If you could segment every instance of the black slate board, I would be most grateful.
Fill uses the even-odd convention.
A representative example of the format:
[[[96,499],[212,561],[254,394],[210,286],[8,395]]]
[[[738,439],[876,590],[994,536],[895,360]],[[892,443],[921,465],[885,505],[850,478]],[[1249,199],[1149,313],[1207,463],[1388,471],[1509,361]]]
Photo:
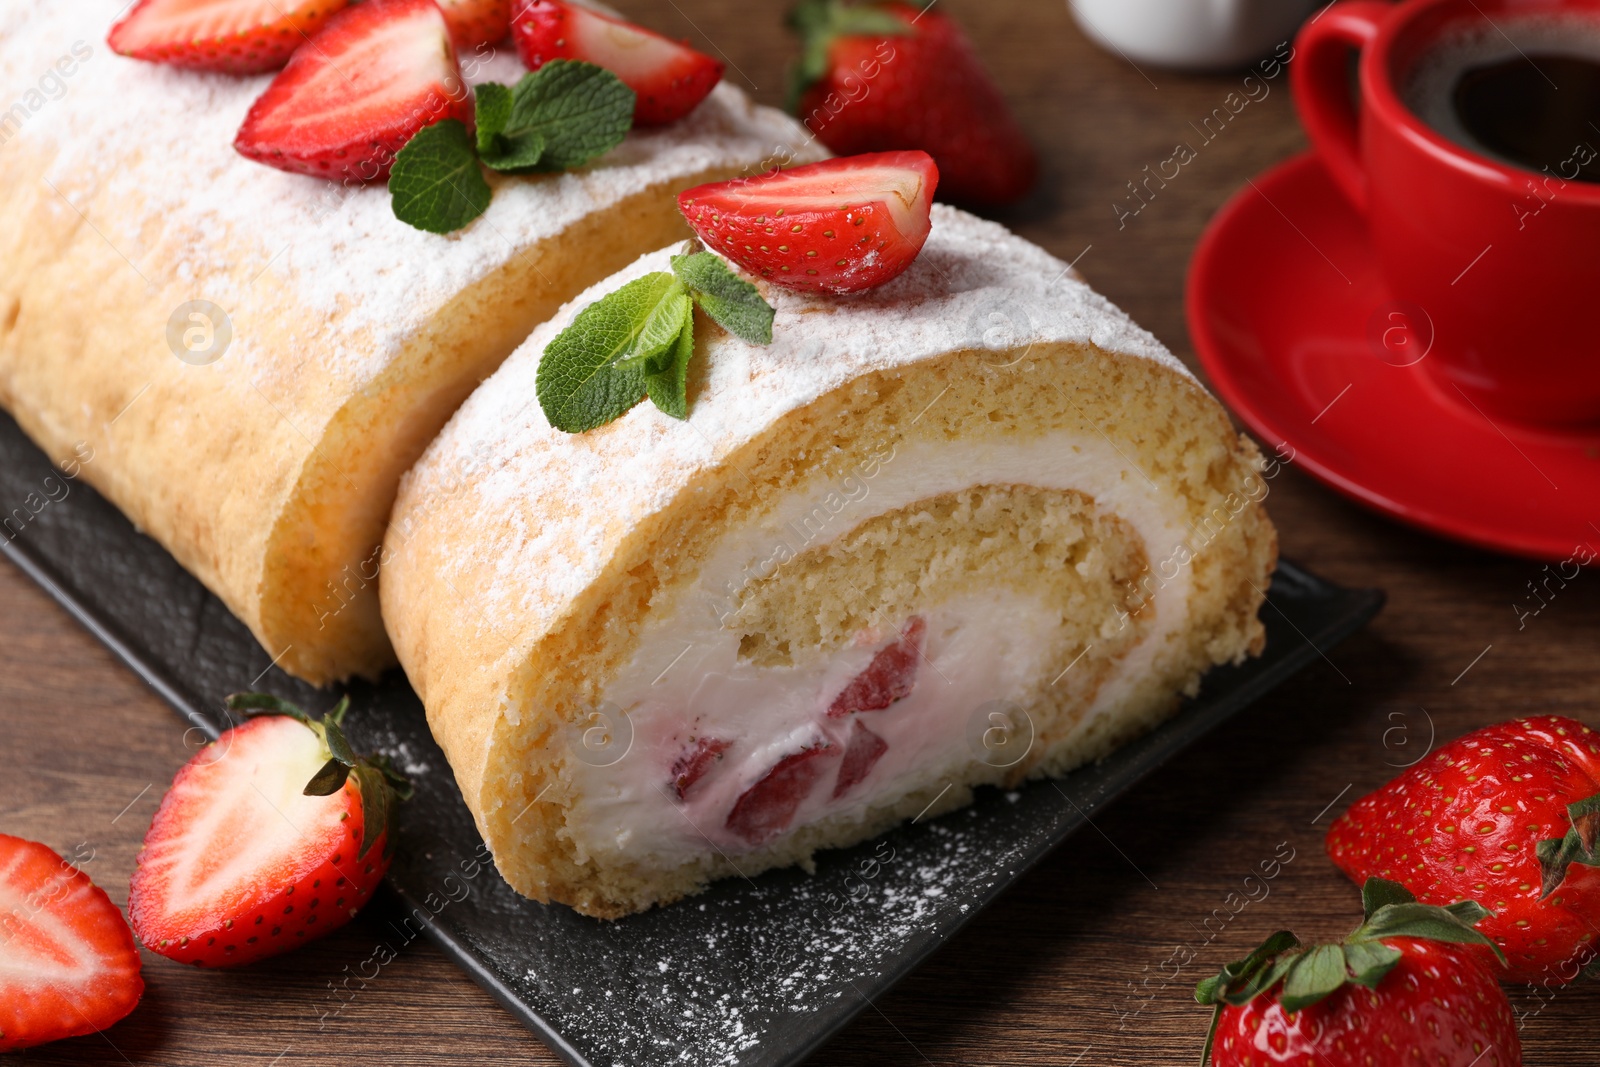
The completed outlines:
[[[1104,804],[1366,623],[1383,604],[1377,590],[1342,590],[1285,561],[1275,574],[1264,615],[1269,637],[1264,656],[1246,665],[1212,672],[1201,694],[1172,721],[1098,765],[1009,793],[985,789],[971,808],[894,831],[877,841],[820,857],[814,876],[793,870],[722,882],[698,898],[614,923],[586,919],[561,906],[540,906],[515,895],[483,857],[481,842],[415,696],[399,671],[375,685],[354,685],[347,729],[357,747],[387,750],[412,777],[418,793],[401,811],[398,856],[389,878],[398,926],[427,935],[574,1067],[729,1064],[776,1067],[798,1063],[910,970]],[[227,724],[221,700],[245,687],[270,690],[320,711],[332,698],[283,674],[220,602],[82,481],[65,478],[7,416],[0,415],[0,514],[13,520],[0,534],[0,548],[196,726],[212,735]]]

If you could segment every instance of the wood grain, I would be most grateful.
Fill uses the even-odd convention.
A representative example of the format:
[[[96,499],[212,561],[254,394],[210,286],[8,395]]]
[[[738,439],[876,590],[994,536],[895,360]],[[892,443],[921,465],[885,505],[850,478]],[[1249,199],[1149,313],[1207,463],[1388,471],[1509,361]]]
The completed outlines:
[[[1131,1065],[1196,1062],[1206,1019],[1190,998],[1193,982],[1282,926],[1313,937],[1342,934],[1359,914],[1357,895],[1322,855],[1321,832],[1350,798],[1379,785],[1427,744],[1520,712],[1561,712],[1600,726],[1600,579],[1584,573],[1520,631],[1512,607],[1539,566],[1452,545],[1399,527],[1347,503],[1292,469],[1274,482],[1270,506],[1286,554],[1339,582],[1386,588],[1391,603],[1378,622],[1105,812],[821,1052],[815,1062],[846,1065],[987,1064]],[[1183,273],[1203,223],[1246,178],[1304,146],[1283,76],[1207,144],[1191,128],[1241,86],[1243,74],[1197,77],[1135,67],[1088,45],[1058,1],[942,0],[941,8],[963,20],[1045,157],[1041,192],[1001,220],[1066,259],[1193,365],[1182,310]],[[380,914],[365,914],[348,928],[298,953],[233,974],[190,971],[149,956],[146,1003],[112,1031],[11,1057],[14,1064],[126,1063],[143,1065],[556,1064],[558,1060],[426,943],[412,945],[334,1019],[330,986],[383,939]],[[68,850],[82,841],[96,853],[86,869],[121,905],[137,847],[166,783],[188,755],[190,740],[173,712],[13,568],[0,566],[0,828]],[[633,16],[727,58],[730,77],[767,103],[782,103],[782,68],[794,49],[780,26],[780,5],[733,0],[619,3]],[[1561,1067],[1594,1063],[1588,1023],[1600,1008],[1600,993],[1588,987],[1566,990],[1547,1003],[1517,992],[1528,1064]],[[1119,222],[1116,204],[1182,141],[1198,154],[1137,213]],[[1263,861],[1292,853],[1265,897],[1232,916],[1224,902]]]

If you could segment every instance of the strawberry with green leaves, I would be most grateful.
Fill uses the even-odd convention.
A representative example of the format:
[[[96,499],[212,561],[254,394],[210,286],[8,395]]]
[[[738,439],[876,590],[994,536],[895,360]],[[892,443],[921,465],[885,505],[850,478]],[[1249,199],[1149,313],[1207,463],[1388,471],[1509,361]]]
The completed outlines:
[[[1326,843],[1330,858],[1356,882],[1380,876],[1403,884],[1423,902],[1442,905],[1463,899],[1478,899],[1496,912],[1481,927],[1509,960],[1504,979],[1555,984],[1571,981],[1595,961],[1600,944],[1600,860],[1595,841],[1600,829],[1600,734],[1571,719],[1546,716],[1520,719],[1480,730],[1451,742],[1380,789],[1356,802],[1331,828]]]
[[[129,912],[135,933],[148,949],[178,961],[203,966],[234,966],[286,951],[346,924],[367,901],[389,868],[394,801],[410,796],[409,787],[383,757],[358,757],[341,729],[347,698],[318,722],[293,705],[265,694],[243,694],[230,698],[229,707],[254,716],[202,749],[180,770],[151,823],[130,887]]]
[[[1363,889],[1366,920],[1343,943],[1305,946],[1291,933],[1279,931],[1254,952],[1196,986],[1196,1001],[1215,1008],[1201,1067],[1382,1067],[1415,1064],[1431,1067],[1521,1067],[1521,1048],[1511,1004],[1491,973],[1479,962],[1477,951],[1493,951],[1493,945],[1473,927],[1489,916],[1483,907],[1467,901],[1444,908],[1420,904],[1398,884],[1374,878]]]
[[[803,52],[792,78],[790,105],[821,142],[839,155],[918,149],[929,153],[938,164],[944,199],[977,205],[1010,203],[1024,196],[1036,184],[1038,155],[957,22],[936,8],[905,3],[846,3],[841,0],[804,0],[790,13],[790,25],[802,36]]]

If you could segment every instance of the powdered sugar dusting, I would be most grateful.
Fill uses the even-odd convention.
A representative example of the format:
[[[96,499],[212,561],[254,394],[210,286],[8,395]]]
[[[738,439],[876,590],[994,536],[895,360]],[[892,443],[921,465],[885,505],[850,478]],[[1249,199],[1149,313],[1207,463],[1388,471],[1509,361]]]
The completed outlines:
[[[445,303],[537,242],[645,188],[717,167],[756,167],[782,146],[797,147],[809,139],[799,126],[773,109],[754,107],[740,91],[724,84],[685,121],[657,130],[633,132],[622,146],[579,172],[537,177],[490,177],[496,193],[487,214],[460,232],[442,237],[413,229],[394,219],[384,185],[350,186],[278,171],[246,160],[231,148],[238,126],[272,76],[242,78],[177,70],[116,56],[103,40],[126,0],[8,3],[0,13],[0,84],[19,94],[49,75],[58,57],[89,52],[71,76],[51,80],[6,150],[50,153],[48,202],[66,217],[91,201],[129,206],[122,215],[94,214],[89,221],[154,285],[188,284],[229,311],[247,306],[258,281],[268,271],[305,313],[301,345],[352,385],[370,381]],[[310,357],[255,347],[249,330],[239,329],[228,359],[258,376],[293,375],[293,360]],[[468,80],[513,80],[523,72],[512,54],[483,52],[461,57]]]
[[[806,1042],[819,1010],[865,1009],[868,997],[881,989],[882,968],[948,939],[992,895],[1011,881],[1049,837],[1008,805],[999,813],[988,795],[984,803],[933,822],[894,831],[872,843],[818,857],[820,872],[772,871],[752,883],[733,880],[689,901],[614,924],[586,923],[580,937],[543,937],[538,949],[554,957],[522,974],[518,991],[556,1023],[563,1035],[607,1067],[673,1063],[719,1065],[770,1061]],[[575,989],[570,983],[567,940],[580,940],[587,983]]]
[[[640,519],[668,505],[691,481],[763,432],[775,419],[866,373],[910,365],[965,348],[1016,352],[1038,342],[1091,342],[1105,350],[1151,360],[1188,374],[1168,351],[1048,253],[998,226],[949,207],[936,206],[930,239],[910,270],[885,286],[846,298],[762,287],[777,311],[772,344],[754,347],[719,331],[705,331],[696,356],[704,375],[685,423],[670,419],[645,402],[609,426],[576,436],[550,428],[535,398],[535,375],[542,350],[582,307],[631,279],[668,267],[671,249],[653,253],[578,297],[528,339],[460,410],[403,484],[397,519],[406,526],[427,526],[430,511],[456,508],[496,517],[478,529],[480,540],[453,559],[433,563],[494,578],[475,582],[478,620],[519,618],[524,635],[537,636],[553,625],[566,604],[595,578],[620,540]]]

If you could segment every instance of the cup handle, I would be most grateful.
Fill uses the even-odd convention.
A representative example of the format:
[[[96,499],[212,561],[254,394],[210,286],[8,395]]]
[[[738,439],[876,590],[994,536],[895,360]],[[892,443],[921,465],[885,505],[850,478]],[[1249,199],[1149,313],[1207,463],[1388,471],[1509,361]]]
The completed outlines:
[[[1367,185],[1359,151],[1359,117],[1348,87],[1348,52],[1366,47],[1376,36],[1382,23],[1394,11],[1392,4],[1370,0],[1350,0],[1327,7],[1303,28],[1297,39],[1295,61],[1291,63],[1291,82],[1298,113],[1313,145],[1336,184],[1356,209],[1364,214],[1367,206]]]

